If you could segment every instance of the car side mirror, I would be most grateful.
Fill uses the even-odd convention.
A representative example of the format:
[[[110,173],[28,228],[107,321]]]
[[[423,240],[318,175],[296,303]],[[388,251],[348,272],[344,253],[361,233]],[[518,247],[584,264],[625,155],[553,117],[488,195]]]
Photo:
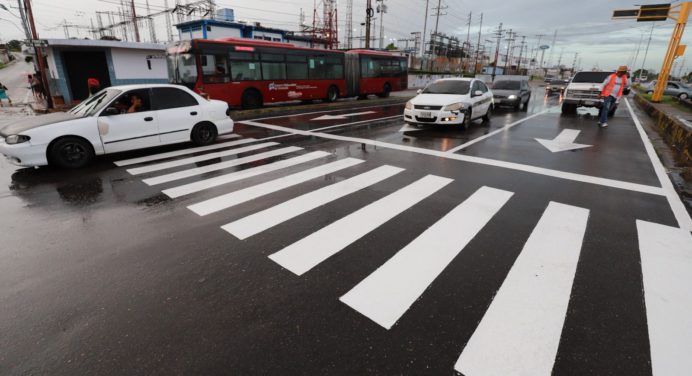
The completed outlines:
[[[118,115],[120,114],[120,112],[117,108],[113,107],[107,107],[102,113],[103,116],[107,116]]]
[[[484,93],[480,90],[476,90],[473,94],[474,97],[478,96],[482,96],[483,94]]]
[[[416,92],[417,94],[421,94],[423,90],[422,89],[418,89]]]

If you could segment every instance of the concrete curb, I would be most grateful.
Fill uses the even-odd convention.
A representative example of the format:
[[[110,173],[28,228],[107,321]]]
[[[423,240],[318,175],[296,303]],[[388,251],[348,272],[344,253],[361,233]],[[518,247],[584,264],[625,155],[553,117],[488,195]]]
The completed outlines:
[[[655,127],[659,134],[666,140],[667,144],[676,150],[679,154],[680,161],[686,166],[692,166],[692,129],[674,117],[660,110],[653,104],[648,101],[638,94],[634,98],[638,106],[654,120]]]

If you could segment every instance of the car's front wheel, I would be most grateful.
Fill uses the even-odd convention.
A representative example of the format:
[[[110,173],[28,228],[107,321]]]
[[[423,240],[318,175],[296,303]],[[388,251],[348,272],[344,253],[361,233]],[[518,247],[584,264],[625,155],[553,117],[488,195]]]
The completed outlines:
[[[483,122],[489,122],[492,115],[493,107],[494,106],[490,105],[487,110],[486,114],[482,117]]]
[[[682,93],[678,95],[678,98],[682,100],[686,100],[688,97],[688,95],[686,93]]]
[[[470,126],[472,121],[471,116],[472,114],[470,109],[469,109],[465,111],[464,116],[463,127],[467,130],[468,130]]]
[[[210,123],[201,123],[194,126],[191,135],[191,140],[195,145],[202,146],[208,145],[214,142],[218,136],[218,132],[216,126]]]
[[[50,163],[59,167],[72,169],[84,167],[93,159],[94,153],[92,145],[87,141],[81,138],[75,137],[64,137],[53,142],[50,146],[48,152],[48,158]]]

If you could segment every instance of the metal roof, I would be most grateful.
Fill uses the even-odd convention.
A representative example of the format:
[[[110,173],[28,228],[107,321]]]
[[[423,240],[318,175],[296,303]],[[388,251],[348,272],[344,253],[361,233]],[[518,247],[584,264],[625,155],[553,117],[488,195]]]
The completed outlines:
[[[101,40],[81,39],[47,39],[48,47],[89,47],[112,48],[134,49],[153,50],[159,50],[164,51],[166,47],[164,44],[149,43],[127,42],[123,41]]]

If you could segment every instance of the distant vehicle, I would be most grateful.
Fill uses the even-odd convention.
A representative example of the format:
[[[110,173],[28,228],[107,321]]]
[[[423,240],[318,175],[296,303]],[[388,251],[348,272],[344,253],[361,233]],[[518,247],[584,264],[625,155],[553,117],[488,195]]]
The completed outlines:
[[[340,97],[355,97],[364,98],[371,93],[385,98],[393,91],[406,90],[408,83],[407,57],[381,51],[361,50],[344,51],[303,48],[286,43],[246,39],[223,38],[215,40],[199,39],[177,42],[168,48],[167,55],[170,82],[185,85],[201,95],[227,102],[231,107],[256,108],[268,103],[283,102],[296,100],[307,101],[319,99],[331,102]]]
[[[666,88],[664,91],[664,95],[672,96],[684,100],[690,98],[692,95],[692,88],[680,82],[667,82]],[[645,86],[646,91],[647,89],[647,94],[653,94],[656,85],[656,81],[652,81],[649,85]]]
[[[559,80],[551,80],[546,87],[545,92],[546,90],[546,95],[550,95],[555,94],[562,95],[567,86],[569,81],[567,80],[561,80],[557,79]]]
[[[41,166],[50,164],[65,168],[79,168],[89,163],[95,155],[99,155],[190,141],[197,145],[207,145],[213,143],[218,135],[233,132],[233,122],[229,116],[229,106],[222,101],[208,100],[186,88],[177,85],[149,84],[137,85],[113,86],[100,91],[68,112],[61,112],[26,118],[0,129],[0,153],[7,157],[11,163],[21,166]]]
[[[421,90],[418,95],[406,103],[404,114],[404,122],[411,124],[463,125],[467,130],[471,124],[472,120],[481,118],[485,121],[489,121],[494,105],[492,91],[480,80],[472,78],[448,78],[436,80]]]
[[[553,80],[557,78],[551,75],[546,75],[544,78],[544,83],[548,83]]]
[[[494,102],[495,106],[510,106],[516,111],[517,110],[527,111],[531,93],[527,80],[502,80],[502,79],[494,82],[492,86]]]
[[[603,99],[600,94],[603,88],[603,83],[608,76],[614,72],[610,71],[604,72],[592,71],[581,71],[576,74],[567,86],[563,97],[562,110],[562,114],[575,114],[578,107],[590,107],[601,108],[603,104]],[[608,116],[613,116],[618,106],[619,101],[610,108]],[[622,91],[626,96],[629,92],[629,88],[627,87]]]

